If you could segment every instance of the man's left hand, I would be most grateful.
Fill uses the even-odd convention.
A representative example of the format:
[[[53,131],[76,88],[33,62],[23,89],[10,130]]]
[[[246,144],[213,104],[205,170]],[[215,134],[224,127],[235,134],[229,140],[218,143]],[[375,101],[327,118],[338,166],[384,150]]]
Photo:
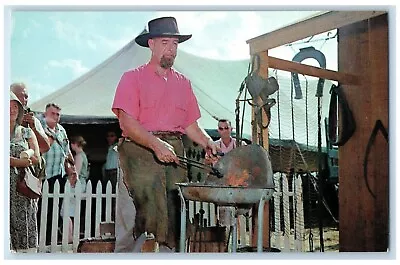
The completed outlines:
[[[222,151],[220,149],[215,143],[212,139],[209,139],[207,143],[206,150],[205,148],[206,154],[208,154],[210,156],[216,156],[218,152]]]

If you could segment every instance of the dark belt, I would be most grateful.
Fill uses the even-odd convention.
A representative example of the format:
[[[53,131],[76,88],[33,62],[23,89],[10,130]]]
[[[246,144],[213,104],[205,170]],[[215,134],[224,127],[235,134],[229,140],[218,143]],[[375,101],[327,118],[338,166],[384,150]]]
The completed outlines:
[[[181,139],[183,134],[181,132],[177,131],[151,131],[150,133],[155,136],[159,138],[170,139]],[[128,142],[134,141],[129,138],[130,137],[125,137],[124,140]]]
[[[175,137],[180,139],[182,135],[182,133],[178,131],[152,131],[150,133],[157,137],[162,138],[168,138]]]

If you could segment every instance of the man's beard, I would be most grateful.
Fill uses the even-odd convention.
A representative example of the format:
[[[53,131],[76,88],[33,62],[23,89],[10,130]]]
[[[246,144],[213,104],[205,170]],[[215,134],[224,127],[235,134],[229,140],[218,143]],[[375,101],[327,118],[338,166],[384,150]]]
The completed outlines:
[[[160,66],[165,69],[168,69],[172,67],[174,63],[175,56],[167,58],[164,56],[162,56],[160,60]]]

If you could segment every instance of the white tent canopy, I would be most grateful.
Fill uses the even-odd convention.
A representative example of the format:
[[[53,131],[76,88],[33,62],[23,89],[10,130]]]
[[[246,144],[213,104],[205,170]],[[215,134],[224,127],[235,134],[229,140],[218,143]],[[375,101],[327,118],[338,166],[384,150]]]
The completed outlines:
[[[32,110],[42,112],[47,103],[54,102],[62,108],[62,115],[70,115],[99,117],[115,117],[111,110],[112,103],[117,85],[123,73],[128,70],[148,62],[150,55],[150,50],[139,46],[132,40],[114,55],[87,73],[51,94],[35,102],[30,106]],[[176,70],[182,73],[191,80],[192,86],[199,103],[202,116],[198,123],[205,129],[214,129],[218,126],[215,117],[230,119],[235,127],[235,116],[236,100],[240,86],[248,71],[248,60],[233,61],[215,60],[196,56],[179,50],[174,66]],[[317,146],[316,135],[318,125],[316,121],[317,111],[317,99],[315,95],[318,80],[309,78],[307,84],[304,78],[301,82],[304,98],[291,100],[291,81],[287,74],[279,73],[277,77],[280,87],[279,91],[270,97],[277,99],[277,104],[271,108],[272,117],[270,125],[270,137],[275,139],[295,140],[298,143]],[[331,83],[328,79],[325,83],[322,112],[322,118],[327,117],[329,100],[328,96]],[[247,104],[243,129],[244,135],[251,135],[251,108]],[[242,119],[243,103],[240,103],[240,119]],[[294,125],[295,135],[293,139],[293,126]],[[292,121],[292,111],[295,117]]]
[[[111,109],[116,87],[123,73],[140,65],[148,62],[150,55],[149,49],[138,46],[133,40],[119,51],[108,59],[87,73],[51,94],[31,104],[31,109],[35,111],[43,111],[46,104],[52,102],[61,106],[63,115],[103,116],[114,116]],[[216,121],[210,116],[225,117],[234,121],[235,117],[234,115],[235,101],[240,85],[247,73],[248,64],[248,60],[236,61],[219,61],[195,56],[180,50],[173,68],[182,73],[191,80],[193,89],[199,101],[202,117],[198,123],[205,128],[216,128]],[[246,122],[246,127],[250,127],[250,122],[248,118]]]

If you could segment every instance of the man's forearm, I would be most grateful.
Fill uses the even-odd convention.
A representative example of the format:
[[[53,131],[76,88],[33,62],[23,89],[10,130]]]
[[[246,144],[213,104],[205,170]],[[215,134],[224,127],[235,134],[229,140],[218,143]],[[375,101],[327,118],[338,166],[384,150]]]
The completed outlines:
[[[194,122],[194,123],[188,126],[185,131],[186,131],[187,136],[193,141],[200,145],[205,149],[207,146],[209,141],[213,141],[211,137],[203,129],[199,127],[197,122]]]
[[[40,153],[42,154],[46,152],[50,149],[50,145],[48,137],[46,135],[42,135],[35,129],[33,129],[33,131],[37,139],[37,140],[39,147]]]
[[[154,150],[154,146],[156,141],[158,141],[158,138],[157,138],[151,134],[140,125],[139,122],[121,110],[119,112],[119,120],[120,126],[126,137],[128,137],[132,140],[136,142],[136,143]]]
[[[71,152],[70,150],[67,156],[68,160],[72,163],[75,164],[74,157]]]

